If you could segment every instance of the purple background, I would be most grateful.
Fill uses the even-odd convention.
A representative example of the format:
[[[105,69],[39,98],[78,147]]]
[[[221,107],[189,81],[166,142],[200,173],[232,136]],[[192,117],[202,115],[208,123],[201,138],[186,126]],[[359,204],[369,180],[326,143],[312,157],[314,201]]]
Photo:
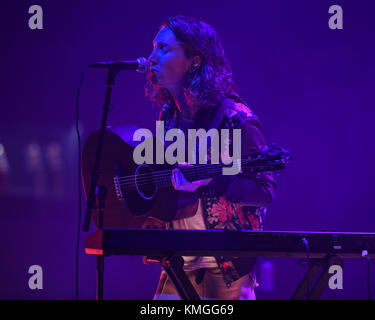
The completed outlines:
[[[259,1],[157,1],[150,2],[129,1],[3,1],[1,24],[1,93],[0,142],[5,148],[9,166],[6,176],[0,173],[0,243],[2,284],[0,290],[0,299],[74,299],[75,251],[77,228],[77,142],[75,134],[75,97],[82,67],[94,61],[132,59],[150,54],[153,39],[164,17],[183,14],[199,17],[210,23],[220,34],[228,59],[232,62],[234,77],[241,95],[263,122],[266,140],[290,149],[294,160],[281,175],[276,199],[269,209],[266,224],[268,230],[314,230],[372,232],[375,228],[374,184],[375,179],[373,130],[375,121],[374,104],[375,61],[374,46],[375,7],[371,1],[268,1],[263,4]],[[159,267],[142,265],[141,257],[122,257],[106,258],[104,295],[106,299],[151,299],[159,277]],[[158,111],[144,99],[144,75],[124,71],[118,76],[113,94],[114,109],[109,116],[109,125],[133,123],[143,127],[153,127]],[[257,265],[259,282],[264,285],[257,290],[258,299],[289,299],[304,272],[304,268],[294,259],[264,259]],[[104,96],[106,74],[105,70],[88,70],[80,97],[80,122],[83,138],[99,127]],[[323,299],[367,299],[366,266],[364,261],[346,260],[344,270],[344,290],[324,291]],[[82,233],[80,256],[80,298],[95,299],[95,257],[85,255],[82,246],[86,233]],[[34,4],[42,5],[44,13],[44,30],[28,29],[28,7]],[[334,4],[342,5],[344,15],[344,30],[331,30],[328,26],[328,7]],[[44,273],[44,290],[28,289],[28,267],[35,264],[42,266]],[[33,149],[37,164],[31,165],[25,147],[36,142]],[[52,162],[47,152],[51,142],[61,149]]]

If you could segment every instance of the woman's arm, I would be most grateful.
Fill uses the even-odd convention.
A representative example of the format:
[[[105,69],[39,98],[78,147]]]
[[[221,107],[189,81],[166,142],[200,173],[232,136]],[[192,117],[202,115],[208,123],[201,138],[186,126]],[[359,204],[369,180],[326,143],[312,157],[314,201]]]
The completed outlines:
[[[227,188],[223,195],[227,200],[233,203],[258,207],[266,206],[270,204],[274,197],[276,189],[276,182],[273,176],[273,172],[261,172],[261,173],[249,175],[238,175],[230,176]],[[255,117],[244,120],[241,126],[241,154],[243,158],[249,154],[252,147],[260,150],[265,145],[265,141],[259,121]]]

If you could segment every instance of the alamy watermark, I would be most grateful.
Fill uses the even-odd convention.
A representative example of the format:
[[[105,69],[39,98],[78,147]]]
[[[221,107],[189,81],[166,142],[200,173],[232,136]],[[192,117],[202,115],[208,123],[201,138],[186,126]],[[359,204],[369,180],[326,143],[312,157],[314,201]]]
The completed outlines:
[[[31,265],[28,270],[28,273],[33,275],[29,278],[28,285],[31,290],[39,289],[43,289],[43,271],[41,266],[37,265]]]
[[[207,131],[202,129],[188,129],[188,164],[196,164],[196,159],[195,152],[197,145],[197,138],[199,141],[199,156],[198,164],[207,164],[207,142],[209,137],[211,144],[210,152],[211,158],[211,164],[220,164],[219,159],[221,158],[222,163],[226,165],[231,165],[231,167],[227,166],[222,168],[223,175],[235,175],[241,172],[241,129],[232,129],[232,143],[233,155],[230,157],[229,148],[229,139],[230,129],[220,129],[220,135],[218,130],[213,128]],[[174,128],[167,131],[164,137],[164,121],[156,121],[156,164],[163,164],[167,163],[171,165],[185,162],[185,157],[186,153],[185,146],[185,135],[182,130]],[[151,130],[142,128],[135,131],[133,137],[133,141],[143,141],[134,148],[133,157],[134,162],[139,165],[144,164],[153,164],[154,160],[154,147]],[[172,142],[164,151],[164,141]],[[219,152],[219,143],[221,152]]]
[[[341,6],[339,5],[333,5],[329,7],[328,13],[333,14],[329,19],[328,24],[329,28],[333,30],[338,29],[343,29],[343,10]]]
[[[33,14],[29,17],[28,24],[29,27],[31,30],[40,29],[38,30],[43,29],[43,11],[41,6],[37,5],[33,5],[29,7],[28,12],[29,14]]]
[[[43,8],[39,5],[31,5],[28,10],[28,14],[33,14],[29,17],[28,24],[29,28],[32,30],[40,29],[39,30],[43,29]],[[343,8],[339,5],[331,5],[328,10],[328,13],[333,14],[329,19],[328,24],[329,28],[333,30],[338,29],[343,29]]]
[[[329,277],[328,285],[331,290],[342,289],[343,289],[343,271],[342,266],[338,265],[331,265],[329,268],[328,273],[333,275]]]

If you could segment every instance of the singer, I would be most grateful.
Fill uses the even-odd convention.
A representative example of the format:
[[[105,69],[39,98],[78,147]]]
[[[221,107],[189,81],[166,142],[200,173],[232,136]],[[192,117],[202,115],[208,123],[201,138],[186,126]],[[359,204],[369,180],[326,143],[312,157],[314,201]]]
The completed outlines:
[[[164,130],[179,128],[187,135],[187,130],[192,128],[209,130],[210,128],[223,129],[241,129],[241,152],[244,157],[252,147],[259,149],[266,145],[260,121],[248,106],[240,97],[233,81],[231,67],[225,56],[219,36],[212,26],[195,18],[179,16],[169,18],[163,23],[154,39],[152,52],[148,59],[151,65],[147,75],[147,81],[145,89],[146,97],[161,108],[159,120],[164,122]],[[177,190],[199,193],[198,208],[193,217],[171,221],[167,228],[185,229],[262,230],[264,215],[275,194],[276,182],[271,172],[265,172],[250,176],[237,175],[206,179],[189,183],[180,171],[175,169],[172,176],[173,187]],[[184,270],[202,299],[255,299],[255,288],[257,284],[254,272],[255,259],[245,257],[189,257],[184,257]],[[153,299],[179,299],[172,283],[163,270]],[[231,138],[228,143],[233,147]]]

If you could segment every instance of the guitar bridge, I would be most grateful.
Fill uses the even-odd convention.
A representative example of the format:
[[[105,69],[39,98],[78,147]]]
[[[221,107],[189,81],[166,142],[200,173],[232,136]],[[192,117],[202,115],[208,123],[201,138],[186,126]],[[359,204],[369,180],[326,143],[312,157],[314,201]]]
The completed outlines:
[[[119,181],[119,177],[118,176],[114,176],[113,178],[115,190],[118,200],[125,200],[123,195]]]

